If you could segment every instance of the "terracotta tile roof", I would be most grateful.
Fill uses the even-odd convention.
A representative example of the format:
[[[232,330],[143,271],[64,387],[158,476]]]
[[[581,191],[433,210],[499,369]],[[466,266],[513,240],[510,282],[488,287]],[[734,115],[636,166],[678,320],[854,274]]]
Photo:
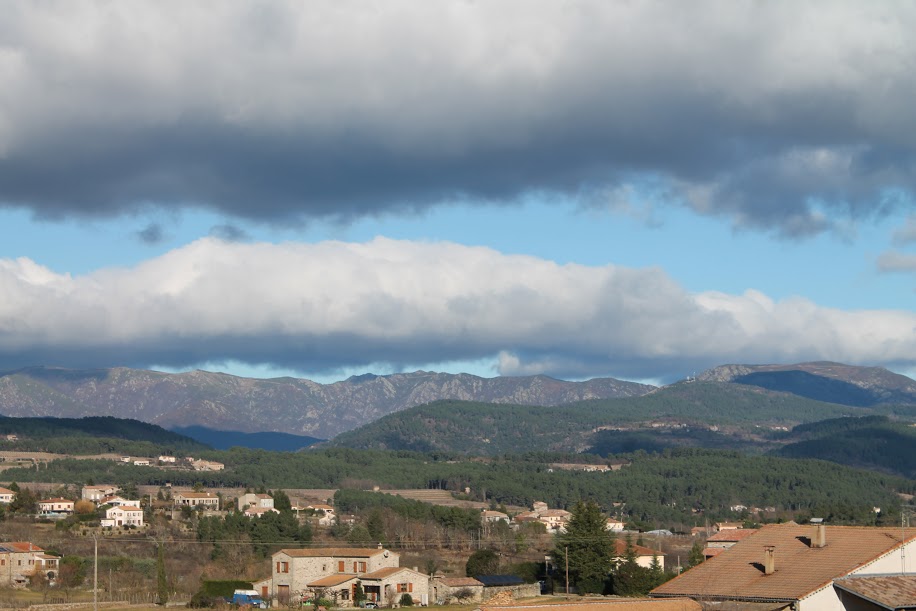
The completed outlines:
[[[551,604],[521,605],[493,606],[481,606],[480,611],[701,611],[702,607],[699,603],[688,598],[654,599],[629,599],[624,598],[603,601]]]
[[[878,576],[858,577],[845,578],[834,581],[835,587],[891,610],[916,607],[916,575],[882,575]]]
[[[0,548],[10,551],[19,553],[26,552],[40,552],[45,551],[41,547],[30,542],[4,542],[0,544]]]
[[[709,542],[722,542],[741,541],[755,534],[760,529],[734,529],[732,530],[724,530],[709,536],[707,540]]]
[[[358,558],[368,558],[385,552],[386,550],[375,548],[348,548],[340,547],[338,548],[291,549],[283,549],[276,553],[283,553],[292,557],[325,557]]]
[[[453,578],[439,578],[438,581],[448,587],[483,587],[483,583],[471,577],[455,577]]]
[[[662,553],[640,545],[633,544],[632,546],[636,553],[637,557],[646,556],[662,556]],[[616,552],[617,556],[622,557],[626,555],[627,541],[623,539],[618,538],[615,540]]]
[[[327,576],[311,582],[306,585],[309,587],[332,587],[337,586],[357,578],[357,575],[353,574],[332,574],[334,575]]]
[[[413,570],[406,567],[387,567],[374,571],[370,573],[366,573],[361,576],[362,579],[371,580],[381,580],[403,571],[415,572]]]
[[[744,599],[765,600],[798,600],[900,546],[900,529],[890,528],[826,526],[826,546],[822,548],[810,548],[810,537],[815,533],[812,525],[781,524],[764,526],[755,535],[737,543],[724,553],[712,558],[653,590],[651,596],[689,596],[728,600]],[[762,566],[765,546],[775,546],[775,573],[765,576]]]
[[[704,557],[708,558],[716,556],[720,554],[729,548],[720,547],[716,548],[710,548],[708,547],[703,550]]]

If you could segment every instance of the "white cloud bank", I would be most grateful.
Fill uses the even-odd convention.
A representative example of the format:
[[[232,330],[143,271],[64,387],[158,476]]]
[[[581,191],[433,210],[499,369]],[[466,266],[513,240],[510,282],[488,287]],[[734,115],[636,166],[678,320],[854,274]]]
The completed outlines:
[[[108,268],[78,277],[56,273],[24,258],[0,260],[0,365],[9,368],[31,364],[53,364],[78,367],[158,364],[178,367],[224,360],[270,364],[313,373],[380,363],[402,365],[498,357],[501,374],[546,373],[561,377],[601,375],[668,378],[724,362],[792,362],[818,359],[877,364],[916,364],[916,313],[874,310],[849,312],[821,307],[801,297],[777,302],[752,289],[740,295],[686,292],[661,270],[563,265],[527,256],[506,255],[490,249],[453,244],[396,241],[379,237],[368,243],[244,244],[205,238],[131,268]]]

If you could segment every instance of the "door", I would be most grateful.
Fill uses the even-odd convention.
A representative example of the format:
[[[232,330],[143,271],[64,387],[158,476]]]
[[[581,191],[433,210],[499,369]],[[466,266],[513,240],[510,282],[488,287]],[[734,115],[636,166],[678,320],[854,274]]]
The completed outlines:
[[[290,598],[289,585],[278,585],[277,590],[277,596],[280,603],[285,605],[289,603]]]

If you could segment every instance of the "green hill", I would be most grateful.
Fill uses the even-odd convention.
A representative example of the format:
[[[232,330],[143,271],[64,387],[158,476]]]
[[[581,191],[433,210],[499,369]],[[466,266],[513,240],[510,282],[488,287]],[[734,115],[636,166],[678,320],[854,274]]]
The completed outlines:
[[[0,436],[16,435],[17,439],[0,441],[0,449],[88,455],[106,453],[118,453],[145,456],[163,453],[181,454],[209,449],[206,445],[188,437],[164,429],[158,426],[136,420],[109,417],[61,418],[44,417],[34,418],[16,418],[0,416]]]
[[[681,446],[761,450],[767,447],[765,436],[770,430],[851,414],[877,413],[873,410],[832,404],[744,385],[710,382],[691,382],[668,386],[641,397],[577,402],[557,407],[542,407],[450,401],[439,401],[392,414],[366,426],[340,435],[329,443],[333,446],[401,450],[458,452],[466,454],[489,455],[537,450],[546,451],[579,452],[589,449],[601,454],[642,449],[650,451]]]
[[[911,425],[895,422],[883,416],[857,418],[842,418],[796,427],[787,439],[791,442],[773,453],[778,456],[794,458],[817,458],[847,465],[892,473],[916,479],[916,455],[912,452],[916,444],[916,430]]]

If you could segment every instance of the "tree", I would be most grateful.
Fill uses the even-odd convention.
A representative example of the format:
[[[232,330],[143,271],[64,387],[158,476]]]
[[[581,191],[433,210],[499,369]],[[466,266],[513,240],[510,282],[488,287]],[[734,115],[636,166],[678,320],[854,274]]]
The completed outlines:
[[[628,536],[626,549],[622,562],[619,562],[613,572],[613,594],[621,596],[645,596],[654,586],[652,570],[638,565],[636,552],[631,541]],[[661,571],[656,557],[655,562]]]
[[[491,549],[483,549],[475,552],[470,556],[466,564],[466,576],[471,577],[476,577],[482,575],[487,575],[498,574],[500,562],[497,552]]]
[[[580,593],[605,593],[608,588],[608,578],[613,565],[615,550],[614,536],[607,528],[607,520],[596,503],[579,501],[574,508],[565,533],[558,536],[556,547],[553,554],[558,567],[562,567],[565,575],[565,566],[568,560],[570,585],[575,585]]]
[[[158,543],[157,564],[157,604],[163,606],[167,604],[169,595],[165,566],[164,551],[163,543]]]
[[[384,522],[382,512],[380,509],[376,508],[369,515],[366,526],[370,536],[375,543],[380,543],[385,541],[385,535]]]
[[[400,598],[399,602],[400,606],[404,607],[408,607],[413,606],[414,602],[412,596],[408,593],[404,593]]]
[[[292,505],[289,496],[282,490],[277,490],[271,494],[274,501],[274,508],[281,512],[288,512],[292,511]]]
[[[9,507],[9,511],[14,513],[29,514],[33,514],[37,513],[38,498],[35,495],[28,487],[19,489]]]
[[[696,541],[691,548],[688,557],[687,567],[691,568],[700,564],[705,560],[703,553],[703,548],[698,540]]]
[[[361,583],[358,580],[354,588],[353,598],[354,606],[361,607],[361,603],[365,601],[367,597],[366,596],[365,591]]]

